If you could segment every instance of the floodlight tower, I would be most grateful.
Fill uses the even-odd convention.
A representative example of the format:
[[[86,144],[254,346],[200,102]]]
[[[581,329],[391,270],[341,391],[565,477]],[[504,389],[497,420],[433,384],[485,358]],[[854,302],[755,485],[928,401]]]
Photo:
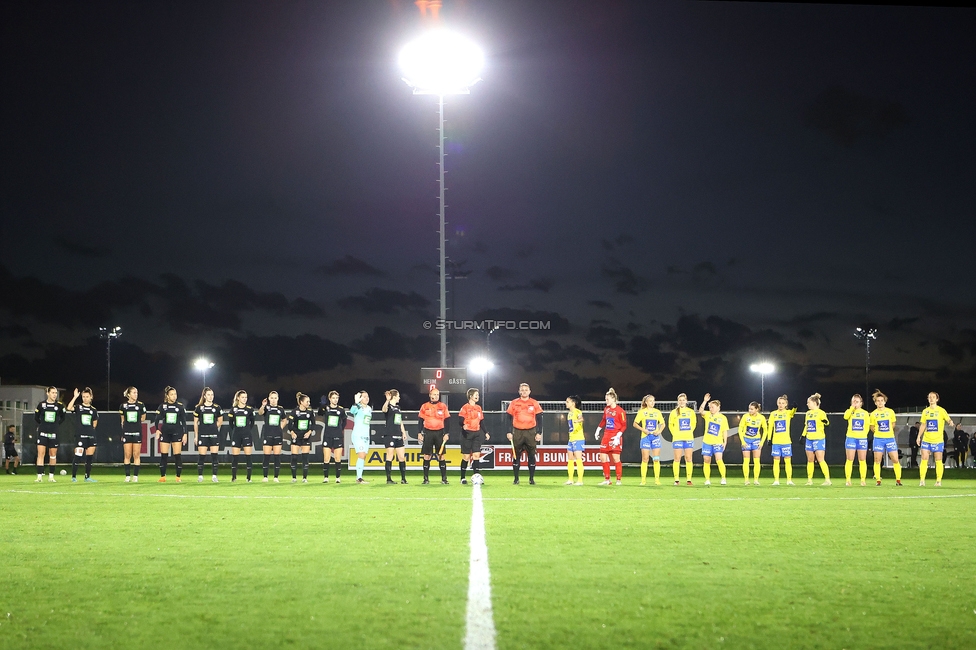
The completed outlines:
[[[854,334],[857,339],[864,342],[866,351],[865,364],[865,385],[864,404],[868,404],[870,357],[870,351],[871,341],[877,340],[877,327],[868,325],[855,328]]]
[[[770,374],[774,372],[775,368],[772,363],[766,362],[750,364],[751,371],[759,374],[761,379],[761,388],[760,411],[765,407],[764,392],[764,379],[766,374]]]
[[[202,372],[203,382],[203,387],[206,388],[206,374],[208,370],[213,368],[215,364],[207,359],[202,357],[195,360],[194,364],[194,368]]]
[[[121,335],[122,328],[118,325],[110,329],[106,327],[99,327],[100,338],[106,341],[107,350],[107,381],[106,410],[111,410],[111,344],[113,340],[118,339]]]

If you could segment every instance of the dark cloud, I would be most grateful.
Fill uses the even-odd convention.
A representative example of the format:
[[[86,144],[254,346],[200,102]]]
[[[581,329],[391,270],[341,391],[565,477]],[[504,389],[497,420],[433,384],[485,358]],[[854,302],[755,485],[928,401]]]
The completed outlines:
[[[80,237],[73,238],[63,234],[58,234],[51,239],[56,245],[66,252],[82,257],[97,259],[107,257],[111,254],[111,250],[107,247],[101,246],[94,246],[83,242]],[[86,237],[83,239],[87,240],[90,238]]]
[[[852,147],[857,141],[867,138],[882,139],[898,128],[908,123],[909,119],[903,106],[899,103],[871,98],[840,86],[835,85],[827,88],[815,97],[805,112],[804,118],[807,125],[823,132],[837,143],[845,147]]]
[[[351,347],[354,351],[375,360],[396,359],[411,359],[417,361],[426,361],[435,357],[439,349],[439,339],[433,336],[421,335],[414,337],[406,336],[386,327],[377,326],[372,332],[367,334],[361,339],[352,342]]]
[[[553,380],[543,385],[549,395],[554,396],[567,397],[571,395],[578,395],[583,398],[598,399],[602,397],[610,386],[609,380],[603,376],[593,377],[582,377],[574,373],[563,370],[557,370],[553,375]]]
[[[552,279],[545,278],[534,280],[530,280],[528,284],[518,285],[503,285],[497,288],[500,291],[540,291],[546,293],[555,285]]]
[[[798,315],[790,319],[778,322],[780,325],[791,326],[807,325],[818,322],[832,320],[839,317],[838,312],[830,312],[822,311],[808,314]]]
[[[601,266],[601,275],[606,278],[610,279],[614,284],[615,290],[619,293],[632,295],[636,295],[646,288],[647,282],[628,267],[623,265],[616,261]]]
[[[525,259],[531,257],[537,249],[536,243],[527,243],[515,249],[514,253],[517,259]]]
[[[595,307],[603,309],[613,310],[614,308],[612,304],[606,301],[600,300],[592,300],[587,302],[588,304]]]
[[[344,257],[336,260],[331,263],[317,267],[317,271],[328,276],[349,276],[358,275],[378,277],[387,274],[364,261],[350,255]]]
[[[886,328],[891,331],[896,331],[908,325],[913,324],[919,320],[919,318],[896,318],[891,319],[886,325]]]
[[[682,315],[674,327],[664,328],[674,349],[695,357],[719,355],[749,347],[774,348],[786,348],[800,352],[805,349],[800,343],[787,341],[783,335],[771,330],[754,331],[742,324],[713,315],[703,320],[697,315]]]
[[[512,278],[516,276],[515,271],[495,265],[488,268],[485,272],[486,274],[491,280],[498,281]]]
[[[622,350],[626,348],[626,344],[621,336],[621,332],[615,328],[599,325],[593,325],[588,330],[585,336],[586,341],[598,348],[614,350]]]
[[[670,373],[676,370],[676,362],[679,355],[665,349],[666,338],[662,335],[644,336],[640,335],[632,337],[629,343],[629,349],[625,355],[626,360],[635,367],[649,374],[656,374]]]
[[[362,296],[351,296],[337,300],[337,304],[344,309],[360,310],[366,313],[373,313],[392,314],[404,311],[413,312],[421,312],[430,304],[429,300],[414,292],[407,293],[375,287],[370,289]]]
[[[229,336],[224,340],[227,352],[225,362],[235,371],[263,377],[273,380],[281,376],[300,374],[332,369],[340,365],[350,365],[353,359],[348,347],[312,334],[305,334],[293,337],[281,335],[267,336],[257,336],[252,334],[243,337]]]
[[[548,324],[548,329],[538,330],[537,331],[553,335],[571,333],[571,327],[568,320],[555,312],[508,308],[499,308],[479,311],[471,318],[476,321],[490,320],[499,321],[513,321],[517,324],[521,321],[540,321]]]

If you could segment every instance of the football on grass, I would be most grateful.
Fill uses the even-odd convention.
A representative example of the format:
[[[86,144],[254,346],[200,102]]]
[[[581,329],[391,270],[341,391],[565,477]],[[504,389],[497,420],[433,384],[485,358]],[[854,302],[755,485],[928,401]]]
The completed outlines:
[[[476,485],[480,485],[484,483],[483,478],[481,474],[474,474],[472,477],[472,483]]]

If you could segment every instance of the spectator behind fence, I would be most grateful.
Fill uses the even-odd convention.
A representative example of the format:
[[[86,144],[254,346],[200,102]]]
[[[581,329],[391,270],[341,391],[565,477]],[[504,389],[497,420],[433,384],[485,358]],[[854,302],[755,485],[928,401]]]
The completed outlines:
[[[966,458],[967,449],[969,442],[969,436],[962,427],[961,423],[957,423],[953,433],[953,441],[954,453],[957,467],[964,467]]]
[[[909,468],[918,467],[918,457],[919,449],[918,438],[920,422],[916,422],[910,429],[909,436],[909,442],[911,455],[910,457]]]
[[[969,456],[973,459],[974,467],[976,469],[976,432],[970,437],[969,446]]]

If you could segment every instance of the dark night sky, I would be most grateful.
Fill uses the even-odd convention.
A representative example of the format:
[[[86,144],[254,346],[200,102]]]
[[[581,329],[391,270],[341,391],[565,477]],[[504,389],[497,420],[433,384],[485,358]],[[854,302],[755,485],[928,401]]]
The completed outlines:
[[[976,233],[976,12],[971,9],[730,3],[501,2],[445,0],[444,23],[471,35],[487,52],[484,80],[468,95],[447,100],[449,254],[469,276],[455,282],[456,319],[540,313],[554,322],[550,332],[493,335],[494,387],[508,395],[526,378],[539,396],[601,395],[610,384],[629,398],[709,390],[737,409],[759,395],[747,364],[766,357],[781,366],[766,394],[823,392],[828,410],[841,409],[863,385],[863,351],[851,335],[855,324],[878,324],[871,383],[891,394],[894,406],[922,403],[927,389],[939,388],[950,411],[976,410],[976,290],[973,282]],[[434,98],[412,96],[395,65],[397,51],[423,27],[413,2],[11,3],[3,4],[3,162],[0,237],[0,377],[6,382],[104,385],[103,346],[91,336],[100,324],[124,326],[112,376],[152,394],[166,382],[197,391],[188,360],[204,352],[218,363],[213,379],[218,392],[280,390],[399,386],[416,392],[419,366],[436,364],[437,341],[421,324],[436,313],[436,118]],[[455,337],[459,366],[481,350],[483,336]]]

